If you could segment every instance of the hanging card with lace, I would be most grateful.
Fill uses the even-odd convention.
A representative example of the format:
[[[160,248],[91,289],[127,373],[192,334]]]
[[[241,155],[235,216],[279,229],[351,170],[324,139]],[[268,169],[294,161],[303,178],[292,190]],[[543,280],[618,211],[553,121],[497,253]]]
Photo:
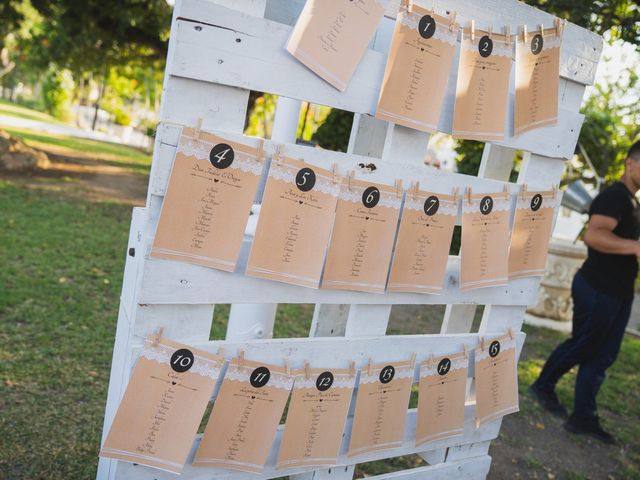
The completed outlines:
[[[368,365],[361,369],[352,430],[349,447],[348,456],[356,456],[369,452],[399,447],[403,443],[405,428],[405,422],[414,375],[414,360],[372,365],[370,371]]]
[[[474,40],[470,40],[470,31],[465,29],[461,45],[452,135],[457,138],[485,141],[502,141],[505,137],[505,126],[507,115],[510,74],[513,54],[512,43],[506,40],[506,36],[476,30]]]
[[[277,154],[271,163],[258,223],[246,271],[248,275],[314,288],[318,288],[325,256],[335,216],[335,210],[340,187],[340,180],[330,171],[296,160],[284,158]]]
[[[457,43],[458,25],[449,19],[411,3],[407,8],[402,8],[398,14],[377,108],[376,114],[377,118],[422,131],[433,133],[437,131],[443,102]]]
[[[506,192],[498,193],[465,195],[462,201],[462,225],[460,291],[493,286],[504,285],[508,284],[508,257],[509,235],[510,195]]]
[[[518,194],[514,223],[512,230],[508,261],[509,277],[514,278],[545,275],[546,267],[546,261],[549,241],[552,232],[553,220],[558,197],[554,191],[538,192],[525,191]]]
[[[293,377],[280,367],[237,358],[230,362],[203,436],[202,441],[193,462],[194,466],[222,468],[254,473],[258,473],[262,471],[270,450],[293,383]]]
[[[292,31],[286,47],[289,52],[308,68],[340,91],[345,91],[352,76],[368,46],[384,13],[384,2],[375,0],[308,0],[305,5]]]
[[[516,44],[515,127],[516,136],[533,129],[556,125],[558,117],[560,70],[560,53],[562,41],[562,36],[555,28],[531,33],[527,36],[519,35]]]
[[[184,128],[180,138],[151,253],[153,257],[187,262],[231,272],[235,269],[247,221],[263,168],[262,150],[224,139],[201,131],[197,141],[194,137],[194,129]]]
[[[384,293],[394,243],[402,198],[402,189],[361,181],[344,179],[337,206],[336,217],[322,281],[322,288],[380,293]]]
[[[345,369],[310,369],[296,371],[294,386],[278,457],[277,468],[294,468],[314,466],[334,466],[341,446],[343,432],[348,412],[355,381],[356,371]]]
[[[454,196],[420,191],[416,192],[411,190],[406,194],[391,273],[387,287],[387,291],[437,294],[442,291],[450,246],[458,210],[458,199]]]
[[[196,436],[199,425],[220,373],[223,362],[223,358],[163,338],[155,343],[155,336],[146,340],[131,377],[107,437],[99,456],[144,465],[177,474],[181,472]]]
[[[455,354],[432,358],[422,363],[420,369],[420,376],[416,433],[416,446],[427,442],[463,434],[468,362],[468,355],[463,352]]]
[[[484,423],[501,417],[507,414],[519,411],[519,403],[517,377],[516,343],[515,338],[507,335],[498,338],[490,339],[481,339],[481,344],[475,349],[475,375],[476,397],[476,422],[478,427]]]

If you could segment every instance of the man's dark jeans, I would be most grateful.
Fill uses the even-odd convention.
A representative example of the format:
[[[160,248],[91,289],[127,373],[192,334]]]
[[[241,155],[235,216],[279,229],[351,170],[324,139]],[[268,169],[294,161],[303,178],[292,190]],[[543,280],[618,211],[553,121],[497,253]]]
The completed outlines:
[[[596,396],[605,378],[605,370],[614,363],[619,351],[631,310],[632,300],[622,300],[600,292],[591,287],[580,273],[576,273],[572,285],[572,295],[574,306],[572,336],[556,348],[548,359],[536,383],[543,389],[552,390],[562,375],[576,365],[579,365],[575,389],[574,411],[573,415],[577,417],[594,417],[597,413]]]

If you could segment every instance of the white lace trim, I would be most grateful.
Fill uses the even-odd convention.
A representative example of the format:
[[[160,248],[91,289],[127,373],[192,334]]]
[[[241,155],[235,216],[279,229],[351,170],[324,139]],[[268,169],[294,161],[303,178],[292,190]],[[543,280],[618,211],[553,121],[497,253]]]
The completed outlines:
[[[370,376],[367,372],[367,367],[365,367],[361,370],[359,384],[369,384],[373,383],[380,382],[380,373],[384,367],[375,369],[372,369],[372,373]],[[395,369],[393,380],[399,379],[414,378],[414,366],[412,365],[410,366],[394,367]]]
[[[340,192],[339,199],[364,206],[362,203],[362,196],[366,188],[355,187],[351,187],[351,190],[344,185]],[[397,194],[387,192],[379,188],[380,194],[380,200],[376,206],[398,209],[400,208],[402,200],[402,195],[398,196]]]
[[[561,48],[562,44],[562,36],[552,35],[554,36],[547,36],[543,37],[543,51],[555,48]],[[522,48],[531,53],[531,43],[533,38],[536,34],[536,32],[530,32],[526,42],[524,42],[522,35],[518,35],[518,39],[517,46],[518,49]]]
[[[429,367],[428,363],[423,362],[421,365],[420,374],[420,378],[424,378],[430,376],[438,374],[437,370],[439,362],[444,358],[448,357],[446,355],[433,360],[433,364]],[[461,355],[458,357],[451,360],[451,366],[449,372],[468,368],[469,359]]]
[[[494,39],[493,42],[493,49],[491,55],[488,57],[482,59],[484,60],[488,60],[492,57],[503,57],[513,59],[513,45]],[[476,39],[472,42],[469,38],[464,38],[462,42],[462,48],[467,51],[477,53],[480,59],[478,50],[479,42],[483,35],[476,33]]]
[[[295,185],[296,181],[296,176],[293,172],[294,170],[297,174],[298,169],[296,167],[283,165],[278,165],[274,162],[272,162],[269,172],[269,177]],[[327,178],[322,175],[318,174],[316,176],[316,182],[314,186],[309,192],[316,191],[334,196],[338,196],[340,189],[340,183]],[[314,169],[310,166],[308,167]]]
[[[253,366],[249,366],[229,365],[224,380],[238,381],[250,384],[250,376],[257,367]],[[270,370],[270,377],[266,386],[289,391],[293,385],[294,377],[290,375],[272,370],[268,365],[264,365]]]
[[[186,373],[193,373],[216,380],[220,376],[221,368],[221,363],[201,357],[194,353],[194,364]],[[145,342],[145,345],[140,355],[142,357],[170,367],[170,359],[177,349],[160,344],[156,348],[149,342]]]
[[[355,384],[356,377],[346,374],[335,374],[333,383],[329,389],[340,388],[348,388],[353,389]],[[296,376],[295,378],[294,389],[316,389],[316,383],[318,375],[313,375],[308,379],[306,379],[304,373]]]
[[[458,203],[451,201],[443,200],[439,198],[440,202],[438,209],[435,215],[457,216],[458,212]],[[423,197],[414,198],[409,192],[405,200],[405,204],[404,208],[407,209],[423,212],[424,210],[424,202],[428,197],[421,198]]]
[[[490,358],[489,351],[489,347],[494,340],[498,340],[500,343],[500,351],[499,356],[503,353],[516,347],[515,339],[513,340],[505,338],[484,339],[485,347],[483,351],[480,346],[476,349],[475,358],[476,363],[480,361],[485,359]]]
[[[211,150],[216,144],[200,140],[198,141],[182,136],[177,149],[177,153],[181,153],[186,156],[194,157],[199,160],[205,160],[209,163],[209,155]],[[238,150],[234,150],[235,157],[233,163],[229,168],[237,169],[247,173],[251,173],[258,176],[262,174],[263,162],[257,159],[257,157]]]
[[[482,199],[474,199],[470,204],[464,197],[462,201],[463,205],[463,214],[476,213],[480,213],[480,203]],[[492,211],[510,211],[511,207],[511,201],[508,199],[496,199],[492,196],[494,202]],[[489,193],[487,196],[491,196]]]
[[[522,194],[518,194],[517,206],[515,207],[518,209],[522,209],[531,210],[531,202],[533,198],[536,194],[536,192],[527,192],[526,196],[523,197]],[[554,209],[556,205],[557,201],[557,196],[555,200],[551,194],[547,193],[539,192],[542,196],[542,203],[540,208],[549,208]]]
[[[431,38],[453,46],[457,45],[458,28],[451,30],[448,25],[439,21],[434,17],[433,17],[436,21],[437,26],[434,34]],[[401,24],[414,30],[418,28],[422,15],[416,12],[411,12],[403,11],[398,15],[397,19]]]

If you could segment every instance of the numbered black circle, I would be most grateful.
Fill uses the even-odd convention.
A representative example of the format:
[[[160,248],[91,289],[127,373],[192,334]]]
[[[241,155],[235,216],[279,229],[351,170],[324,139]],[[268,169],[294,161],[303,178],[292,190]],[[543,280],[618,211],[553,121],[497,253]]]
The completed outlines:
[[[214,146],[211,150],[209,155],[210,163],[215,167],[219,169],[225,169],[229,167],[233,162],[235,155],[233,148],[227,144],[222,143]]]
[[[270,370],[266,367],[262,366],[255,369],[252,373],[250,378],[250,382],[253,387],[257,388],[261,388],[265,386],[268,382],[270,378]]]
[[[451,365],[451,360],[448,358],[443,358],[439,363],[437,369],[437,373],[442,376],[446,375],[450,371]]]
[[[316,387],[319,391],[323,392],[329,389],[332,385],[334,381],[334,376],[331,372],[327,371],[319,375],[316,382]]]
[[[533,37],[531,44],[531,50],[534,55],[538,55],[542,51],[544,43],[544,39],[543,39],[542,35],[538,34]]]
[[[380,199],[380,192],[378,188],[372,186],[365,189],[365,190],[362,196],[362,201],[363,205],[367,208],[371,208],[375,207],[378,203]]]
[[[381,370],[379,377],[381,383],[386,384],[390,382],[394,377],[395,373],[395,369],[392,365],[388,365]]]
[[[432,16],[428,15],[424,15],[419,22],[418,29],[419,33],[423,38],[427,39],[431,38],[435,34],[436,28],[436,22]]]
[[[178,373],[182,373],[187,371],[193,366],[194,362],[194,355],[190,350],[186,349],[179,349],[173,353],[170,360],[171,368]]]
[[[487,215],[491,213],[494,204],[493,200],[491,196],[487,196],[483,197],[480,203],[480,211],[483,215]]]
[[[480,40],[478,47],[479,52],[481,56],[485,58],[491,56],[493,49],[493,43],[492,39],[485,35]]]
[[[532,211],[536,211],[540,209],[542,204],[542,195],[538,194],[537,194],[532,198],[531,203],[531,209]]]
[[[295,178],[297,188],[303,192],[307,192],[311,190],[314,186],[316,182],[316,176],[314,171],[310,168],[303,168],[297,172],[296,179]]]
[[[497,356],[500,352],[500,348],[501,348],[500,342],[496,340],[491,343],[489,349],[489,354],[492,358]]]
[[[431,216],[435,215],[437,212],[439,208],[439,200],[437,196],[429,196],[425,201],[424,206],[423,208],[426,215]]]

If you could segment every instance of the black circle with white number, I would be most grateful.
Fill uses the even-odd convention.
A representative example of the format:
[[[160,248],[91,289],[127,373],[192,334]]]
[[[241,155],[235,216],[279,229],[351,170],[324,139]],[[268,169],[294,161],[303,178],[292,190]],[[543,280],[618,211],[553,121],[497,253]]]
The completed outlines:
[[[221,143],[214,146],[211,150],[209,155],[210,163],[216,168],[221,169],[225,169],[229,167],[233,162],[235,155],[233,148],[229,144]]]
[[[331,372],[327,371],[319,375],[316,382],[316,387],[319,391],[323,392],[329,389],[332,385],[334,381],[334,376]]]
[[[363,205],[367,208],[371,208],[375,207],[378,203],[380,199],[380,192],[378,188],[372,186],[367,188],[366,188],[362,196],[362,201]]]
[[[484,58],[488,57],[492,54],[493,48],[493,42],[490,37],[485,35],[481,38],[479,43],[478,48],[480,55]]]
[[[538,34],[533,37],[531,44],[531,52],[535,55],[537,55],[541,53],[543,49],[544,41],[542,35]]]
[[[395,369],[393,366],[389,365],[383,368],[380,373],[379,378],[380,382],[384,384],[386,384],[390,382],[394,377],[395,373]]]
[[[483,197],[480,203],[480,211],[483,215],[487,215],[491,213],[494,204],[493,200],[491,196],[487,196]]]
[[[451,365],[451,360],[448,358],[443,358],[439,363],[437,369],[437,373],[442,376],[446,375],[450,371]]]
[[[170,362],[171,368],[175,371],[179,373],[183,373],[189,370],[193,366],[194,362],[194,355],[190,350],[186,349],[180,349],[175,351],[171,357]]]
[[[419,22],[418,29],[419,33],[422,37],[426,39],[430,39],[435,34],[436,28],[436,22],[431,15],[424,15]]]
[[[537,194],[532,198],[530,207],[532,211],[536,211],[540,209],[542,204],[542,195],[538,194]]]
[[[251,373],[250,380],[251,385],[255,388],[261,388],[265,386],[268,382],[270,378],[270,370],[266,367],[262,366],[257,368]]]
[[[501,348],[500,342],[496,340],[491,343],[489,349],[489,355],[493,358],[497,356],[500,352],[500,348]]]
[[[303,168],[297,172],[296,179],[295,178],[297,188],[303,192],[307,192],[311,190],[314,186],[316,182],[316,176],[314,171],[310,168]]]
[[[432,216],[436,214],[439,208],[439,200],[437,196],[429,196],[425,201],[423,208],[424,211],[427,216]]]

